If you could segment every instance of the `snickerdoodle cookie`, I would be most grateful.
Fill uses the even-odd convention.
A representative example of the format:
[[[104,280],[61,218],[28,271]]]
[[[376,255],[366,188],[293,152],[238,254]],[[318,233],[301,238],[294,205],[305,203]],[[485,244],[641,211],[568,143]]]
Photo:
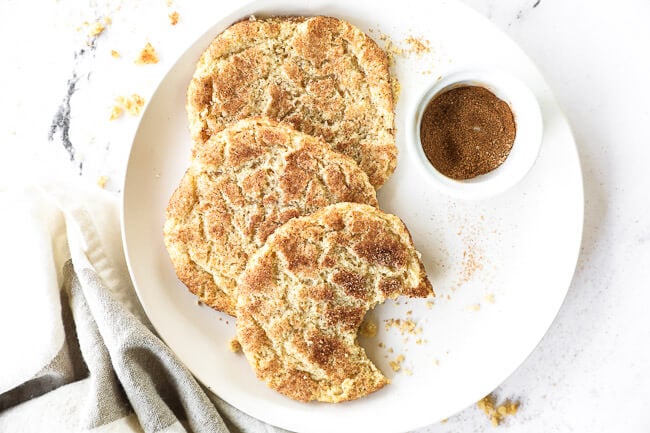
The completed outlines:
[[[433,290],[408,231],[400,219],[370,206],[353,203],[338,203],[324,208],[308,216],[292,219],[277,230],[251,258],[240,279],[237,308],[237,337],[248,360],[258,376],[272,388],[296,400],[335,402],[356,399],[379,389],[387,383],[387,379],[367,357],[363,348],[357,344],[357,332],[367,311],[383,301],[401,296],[422,297],[433,296]]]
[[[351,158],[336,152],[325,142],[297,131],[286,125],[262,118],[249,118],[235,123],[194,148],[191,164],[169,201],[164,229],[164,240],[179,279],[204,303],[234,316],[236,300],[236,280],[245,267],[249,256],[262,246],[269,235],[291,218],[309,214],[329,204],[345,201],[377,205],[375,192],[366,175]]]
[[[368,175],[371,183],[377,188],[384,184],[396,167],[397,151],[395,144],[394,109],[387,56],[372,39],[348,22],[334,18],[318,16],[314,17],[278,17],[266,19],[251,19],[236,23],[215,38],[199,59],[187,96],[187,109],[192,137],[196,143],[202,143],[234,121],[251,116],[264,116],[288,123],[301,132],[322,138],[336,150],[353,158]]]

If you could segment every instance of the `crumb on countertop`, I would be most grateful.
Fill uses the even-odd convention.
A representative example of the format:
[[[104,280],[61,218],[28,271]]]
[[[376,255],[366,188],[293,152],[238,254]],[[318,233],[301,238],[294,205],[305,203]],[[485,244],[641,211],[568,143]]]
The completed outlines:
[[[492,425],[496,427],[502,423],[508,416],[513,416],[517,413],[520,403],[517,401],[512,401],[508,398],[503,404],[496,406],[496,397],[491,394],[489,394],[478,402],[477,403],[478,408],[490,419]]]
[[[117,97],[110,116],[110,120],[114,120],[118,118],[122,115],[124,111],[133,116],[139,115],[143,106],[145,102],[143,98],[137,94],[133,94],[129,97],[119,96]]]
[[[362,323],[360,328],[359,330],[359,334],[364,337],[368,337],[371,338],[376,336],[377,334],[378,328],[377,330],[377,325],[373,320],[367,319]]]
[[[434,305],[434,301],[429,300],[429,301],[425,302],[427,303],[425,304],[428,309],[432,309],[432,308]]]
[[[485,296],[485,300],[489,303],[494,304],[495,302],[495,297],[493,293],[490,293]]]
[[[472,311],[475,312],[480,311],[481,307],[481,305],[479,304],[473,304],[466,307],[467,312],[468,311]]]
[[[111,56],[114,58],[118,58],[120,57],[120,53],[119,52],[115,50],[111,50]]]
[[[241,345],[238,340],[237,337],[233,337],[229,342],[229,350],[234,353],[237,353],[241,351],[242,349]]]
[[[138,57],[135,61],[136,64],[154,64],[158,63],[159,59],[155,50],[151,43],[147,41],[147,43],[140,53]]]
[[[110,121],[115,120],[120,117],[123,113],[123,111],[124,111],[122,107],[118,105],[113,105],[109,119]]]
[[[93,23],[90,27],[89,32],[89,36],[91,37],[95,37],[100,35],[105,30],[105,26],[103,22],[98,21]]]
[[[179,14],[177,11],[173,11],[168,15],[170,22],[171,25],[174,26],[178,23],[179,19]]]
[[[102,175],[97,178],[96,183],[100,188],[104,189],[108,180],[108,176]]]

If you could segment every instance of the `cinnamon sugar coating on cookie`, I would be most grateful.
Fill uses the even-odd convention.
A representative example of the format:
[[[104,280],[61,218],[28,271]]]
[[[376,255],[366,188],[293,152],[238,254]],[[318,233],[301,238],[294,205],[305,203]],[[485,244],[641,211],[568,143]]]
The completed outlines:
[[[351,203],[338,203],[324,208],[311,215],[291,220],[278,229],[252,257],[240,279],[237,309],[237,337],[248,360],[258,376],[272,388],[296,400],[338,402],[359,398],[381,388],[389,381],[367,357],[363,348],[357,344],[357,333],[367,311],[388,299],[403,295],[414,297],[433,296],[433,290],[407,230],[399,218],[366,205]]]
[[[196,142],[202,143],[233,121],[250,116],[261,115],[288,123],[298,130],[324,139],[336,150],[353,158],[368,175],[372,184],[378,189],[395,170],[397,154],[394,124],[393,101],[387,57],[371,38],[347,22],[334,18],[318,16],[314,17],[282,17],[238,22],[216,37],[200,58],[187,93],[187,108],[192,136]]]
[[[292,218],[309,214],[329,204],[346,201],[377,205],[375,192],[366,175],[352,159],[333,151],[325,142],[268,119],[252,118],[237,122],[194,148],[192,163],[169,201],[164,229],[165,242],[179,279],[206,304],[234,316],[236,299],[236,280],[245,267],[249,256],[258,249],[277,228]]]

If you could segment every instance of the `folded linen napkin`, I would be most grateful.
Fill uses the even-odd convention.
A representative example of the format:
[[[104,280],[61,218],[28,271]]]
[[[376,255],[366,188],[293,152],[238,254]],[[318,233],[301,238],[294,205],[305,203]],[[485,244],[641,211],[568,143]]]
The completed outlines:
[[[119,230],[117,196],[94,187],[84,186],[78,179],[0,191],[0,277],[4,282],[0,297],[0,431],[38,432],[111,431],[181,432],[282,432],[237,410],[200,386],[184,366],[154,333],[135,295],[126,269]]]

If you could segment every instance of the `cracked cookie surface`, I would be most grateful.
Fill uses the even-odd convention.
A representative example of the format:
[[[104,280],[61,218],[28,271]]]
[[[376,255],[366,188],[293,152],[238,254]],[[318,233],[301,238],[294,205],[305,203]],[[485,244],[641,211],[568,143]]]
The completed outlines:
[[[188,89],[187,108],[192,138],[197,143],[202,143],[233,121],[251,116],[264,116],[291,124],[297,130],[322,138],[336,150],[353,158],[368,175],[371,183],[377,188],[385,182],[395,169],[397,158],[395,138],[393,103],[387,57],[372,39],[351,24],[335,18],[318,16],[314,17],[280,17],[258,20],[247,20],[236,23],[216,37],[200,58]]]
[[[355,399],[380,389],[388,380],[367,357],[363,348],[357,344],[357,332],[367,311],[383,301],[401,296],[422,297],[433,296],[433,290],[408,231],[400,219],[370,206],[352,203],[338,203],[324,208],[308,216],[293,219],[280,227],[250,259],[245,271],[240,278],[237,309],[237,337],[248,360],[258,376],[272,388],[296,400],[337,402]]]
[[[234,316],[236,300],[236,280],[245,267],[249,256],[264,244],[267,237],[289,219],[309,214],[329,204],[345,201],[377,205],[375,192],[366,175],[353,160],[332,150],[325,142],[268,119],[250,118],[235,123],[214,136],[206,142],[194,147],[192,162],[169,201],[164,229],[164,240],[179,279],[204,303]]]

